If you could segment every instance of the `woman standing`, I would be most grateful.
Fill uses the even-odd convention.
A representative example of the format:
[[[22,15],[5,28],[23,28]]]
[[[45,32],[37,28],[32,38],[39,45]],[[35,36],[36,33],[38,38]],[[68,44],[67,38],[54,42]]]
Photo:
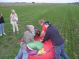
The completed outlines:
[[[10,22],[12,26],[13,30],[13,34],[14,34],[19,31],[18,26],[18,17],[14,9],[13,9],[10,15]]]
[[[0,13],[0,36],[5,35],[6,35],[4,31],[4,19],[2,13]]]

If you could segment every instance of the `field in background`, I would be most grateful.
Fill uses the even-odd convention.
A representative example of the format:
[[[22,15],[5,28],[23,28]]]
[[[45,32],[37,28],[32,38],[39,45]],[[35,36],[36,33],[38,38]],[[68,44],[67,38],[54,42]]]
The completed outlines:
[[[5,30],[7,35],[2,37],[0,37],[0,59],[14,59],[15,55],[16,57],[16,53],[17,53],[20,46],[19,47],[18,38],[19,40],[22,36],[25,29],[25,26],[28,24],[32,24],[39,28],[40,30],[41,28],[38,23],[38,19],[39,20],[43,18],[50,21],[53,24],[57,27],[65,41],[65,49],[68,54],[70,57],[70,59],[79,59],[79,5],[69,4],[29,4],[17,5],[19,4],[15,5],[10,5],[10,4],[8,5],[0,5],[0,12],[2,12],[4,16],[5,22]],[[12,30],[11,24],[10,23],[9,18],[11,11],[11,9],[15,9],[19,17],[19,27],[20,31],[19,34],[13,35]]]

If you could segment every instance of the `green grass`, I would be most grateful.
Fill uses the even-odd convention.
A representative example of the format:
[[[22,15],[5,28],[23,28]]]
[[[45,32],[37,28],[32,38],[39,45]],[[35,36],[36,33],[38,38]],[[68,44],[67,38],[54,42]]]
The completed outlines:
[[[70,58],[71,59],[79,59],[79,5],[69,4],[28,4],[26,5],[21,6],[16,5],[15,7],[15,5],[0,6],[0,12],[2,12],[4,16],[5,20],[5,31],[7,35],[2,37],[0,37],[0,59],[14,59],[14,56],[15,58],[17,52],[18,52],[19,47],[20,47],[18,43],[18,39],[21,38],[25,29],[25,25],[30,24],[34,24],[32,25],[38,26],[39,29],[41,29],[40,25],[38,24],[38,20],[42,19],[43,18],[50,21],[53,24],[57,27],[65,41],[65,49],[68,54]],[[13,35],[12,32],[12,28],[9,21],[9,17],[11,12],[11,9],[15,9],[19,17],[19,25],[20,33],[16,35]]]

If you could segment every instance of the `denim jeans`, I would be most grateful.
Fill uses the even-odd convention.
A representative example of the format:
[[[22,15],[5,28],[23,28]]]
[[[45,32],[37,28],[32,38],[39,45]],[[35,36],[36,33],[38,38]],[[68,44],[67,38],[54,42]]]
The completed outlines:
[[[54,50],[55,48],[55,59],[62,59],[61,56],[65,59],[69,59],[68,55],[65,53],[64,48],[64,44],[63,44],[59,46],[55,46]]]
[[[24,59],[28,59],[28,54],[26,50],[22,48],[20,48],[18,53],[16,57],[14,58],[17,59],[22,59],[20,58]]]
[[[0,34],[3,34],[4,32],[4,23],[1,23],[0,26]]]

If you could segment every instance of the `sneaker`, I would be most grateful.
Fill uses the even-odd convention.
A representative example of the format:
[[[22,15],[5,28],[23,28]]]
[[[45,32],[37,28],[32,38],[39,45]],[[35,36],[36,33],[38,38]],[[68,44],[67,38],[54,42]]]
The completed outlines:
[[[6,33],[3,33],[3,35],[6,35]]]
[[[3,35],[1,34],[0,34],[1,37]]]

